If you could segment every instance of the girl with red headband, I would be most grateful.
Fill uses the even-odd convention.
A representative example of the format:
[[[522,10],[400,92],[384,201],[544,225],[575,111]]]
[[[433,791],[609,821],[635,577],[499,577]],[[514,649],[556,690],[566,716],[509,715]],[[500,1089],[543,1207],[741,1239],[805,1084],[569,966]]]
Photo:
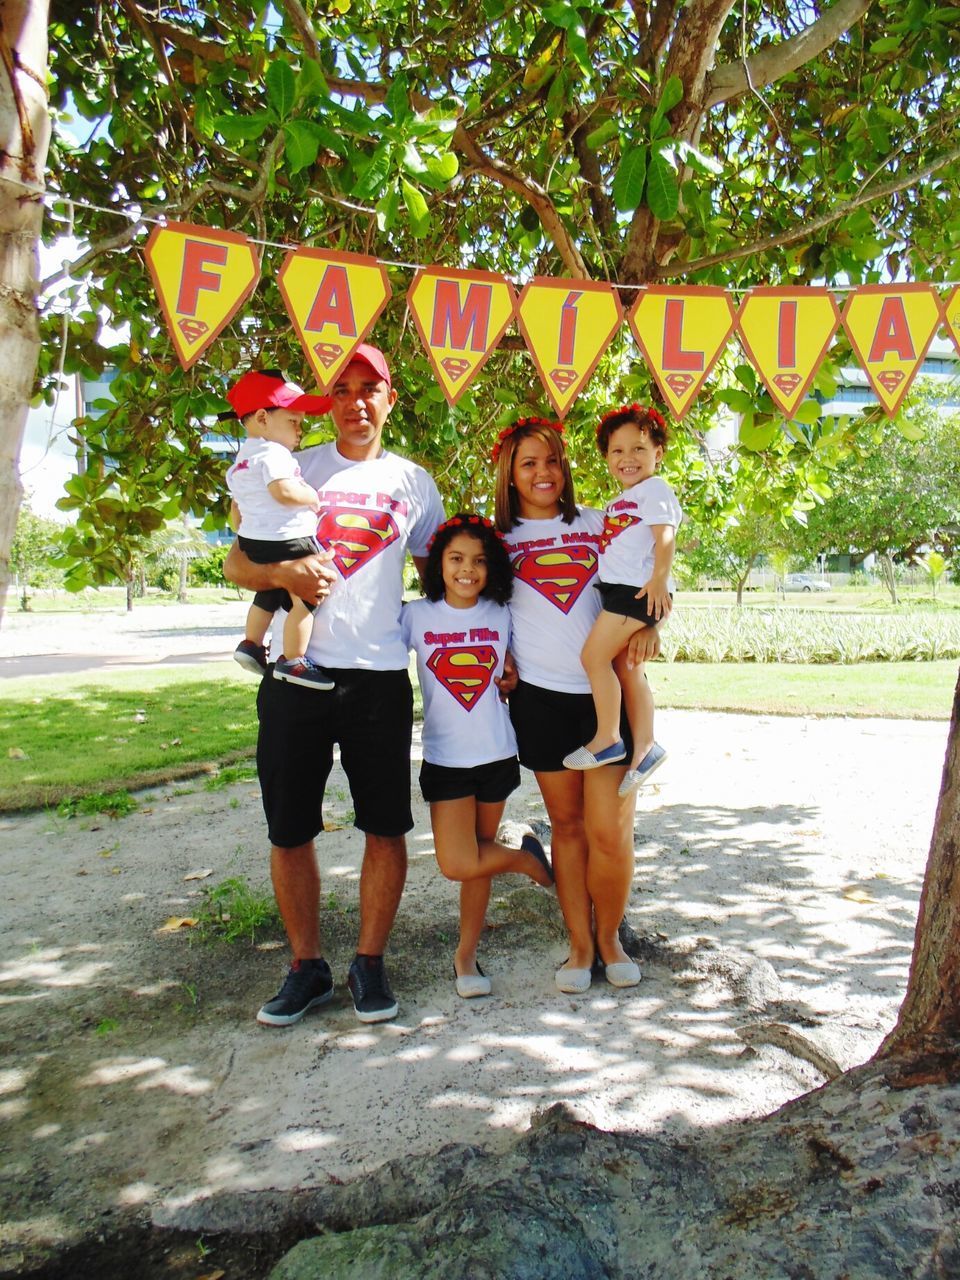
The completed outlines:
[[[533,834],[525,835],[518,850],[495,840],[508,796],[521,785],[515,737],[506,706],[499,697],[499,684],[510,638],[510,616],[507,607],[512,587],[511,566],[500,537],[489,519],[463,512],[442,523],[431,541],[423,576],[424,599],[405,604],[401,617],[401,634],[407,646],[415,652],[423,701],[423,763],[420,774],[420,789],[430,808],[436,856],[442,874],[460,884],[460,936],[454,959],[455,990],[463,998],[489,995],[492,983],[478,964],[477,950],[484,924],[493,875],[522,872],[544,887],[553,883],[553,874],[542,846]]]
[[[597,588],[603,606],[580,655],[590,681],[596,711],[597,731],[587,743],[564,757],[565,768],[584,771],[627,759],[628,751],[619,729],[622,693],[632,737],[631,761],[617,793],[623,797],[639,787],[664,761],[667,753],[653,738],[654,701],[642,667],[628,669],[623,654],[635,632],[657,625],[668,617],[672,607],[672,567],[675,531],[681,520],[681,510],[671,487],[657,474],[667,441],[667,426],[657,410],[633,404],[605,414],[598,427],[597,441],[612,477],[623,490],[606,507]]]
[[[517,736],[520,763],[534,772],[551,824],[551,853],[558,897],[568,933],[569,955],[554,976],[558,990],[573,994],[587,992],[596,971],[617,987],[635,986],[641,977],[638,965],[625,953],[619,935],[634,871],[634,795],[617,797],[624,769],[616,764],[587,773],[565,770],[562,757],[594,732],[596,723],[590,687],[579,657],[600,607],[593,589],[604,517],[599,511],[578,508],[561,425],[542,418],[523,418],[502,431],[494,447],[496,522],[513,565],[514,581],[510,605],[513,653],[519,678],[510,696],[510,714]],[[655,627],[632,641],[632,659],[639,662],[655,657],[660,648]]]

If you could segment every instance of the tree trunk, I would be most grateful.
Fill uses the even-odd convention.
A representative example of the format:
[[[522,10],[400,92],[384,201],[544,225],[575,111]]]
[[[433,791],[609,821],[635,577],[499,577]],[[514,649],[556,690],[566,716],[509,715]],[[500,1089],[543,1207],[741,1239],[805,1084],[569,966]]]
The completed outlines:
[[[894,563],[892,557],[888,552],[878,554],[878,561],[884,583],[891,597],[891,602],[895,605],[899,603],[897,593]]]
[[[189,564],[190,556],[186,546],[179,552],[179,577],[177,599],[179,603],[187,603],[189,599],[187,589]],[[188,536],[191,528],[188,513],[183,513],[182,521],[186,536]]]
[[[960,872],[960,679],[957,681],[939,799],[920,904],[907,991],[895,1026],[879,1049],[877,1057],[926,1057],[940,1060],[939,1065],[949,1079],[960,1078]]]
[[[10,577],[9,557],[23,491],[19,475],[19,458],[39,350],[39,335],[36,293],[38,274],[37,247],[43,216],[42,191],[50,128],[46,93],[48,0],[0,0],[0,281],[0,624]]]

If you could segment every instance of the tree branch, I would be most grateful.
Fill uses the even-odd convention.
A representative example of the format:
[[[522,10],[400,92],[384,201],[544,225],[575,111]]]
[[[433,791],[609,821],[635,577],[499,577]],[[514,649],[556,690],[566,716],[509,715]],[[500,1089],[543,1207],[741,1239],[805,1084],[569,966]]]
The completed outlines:
[[[716,265],[748,257],[809,238],[863,206],[888,197],[908,188],[916,186],[943,168],[960,161],[960,146],[934,160],[919,170],[899,177],[868,192],[863,193],[826,214],[781,233],[716,254],[673,266],[660,267],[653,273],[658,280],[684,277]]]
[[[65,263],[61,269],[39,283],[38,288],[38,295],[42,296],[49,288],[63,279],[76,277],[87,264],[106,252],[128,245],[145,225],[142,219],[137,219],[117,233],[93,244],[77,259],[69,263]]]
[[[800,33],[776,45],[769,45],[747,60],[746,67],[742,61],[717,66],[707,75],[704,107],[708,109],[774,82],[815,58],[862,18],[870,7],[872,0],[839,0]]]

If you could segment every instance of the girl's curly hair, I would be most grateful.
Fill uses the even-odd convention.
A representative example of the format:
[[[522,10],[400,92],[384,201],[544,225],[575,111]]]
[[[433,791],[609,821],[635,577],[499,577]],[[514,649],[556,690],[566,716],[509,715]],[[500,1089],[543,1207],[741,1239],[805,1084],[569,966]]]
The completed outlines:
[[[663,416],[652,406],[644,406],[634,403],[608,412],[601,419],[597,428],[597,445],[604,457],[608,452],[610,437],[617,428],[631,422],[647,433],[653,445],[658,446],[665,450],[669,439],[669,432]]]
[[[457,534],[464,534],[473,538],[481,544],[487,561],[487,582],[480,595],[502,605],[508,604],[512,593],[513,577],[512,565],[500,535],[489,519],[472,513],[459,513],[439,526],[429,545],[427,560],[423,576],[423,592],[429,601],[443,600],[445,593],[442,572],[442,560],[445,549]]]

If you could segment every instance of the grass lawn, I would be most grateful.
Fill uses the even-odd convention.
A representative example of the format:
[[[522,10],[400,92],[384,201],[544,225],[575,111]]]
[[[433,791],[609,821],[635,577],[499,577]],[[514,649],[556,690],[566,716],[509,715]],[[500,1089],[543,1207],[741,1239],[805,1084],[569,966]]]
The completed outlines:
[[[956,660],[924,662],[881,662],[844,665],[770,663],[654,663],[647,669],[658,707],[662,707],[784,715],[841,716],[949,720],[958,672]]]
[[[256,736],[256,682],[228,662],[197,666],[59,676],[55,679],[21,677],[1,682],[0,737],[6,748],[0,758],[0,811],[40,808],[80,795],[145,787],[198,772],[206,765],[226,764],[252,754]],[[654,663],[649,670],[658,706],[766,714],[870,716],[948,720],[957,676],[956,661],[836,665]]]

